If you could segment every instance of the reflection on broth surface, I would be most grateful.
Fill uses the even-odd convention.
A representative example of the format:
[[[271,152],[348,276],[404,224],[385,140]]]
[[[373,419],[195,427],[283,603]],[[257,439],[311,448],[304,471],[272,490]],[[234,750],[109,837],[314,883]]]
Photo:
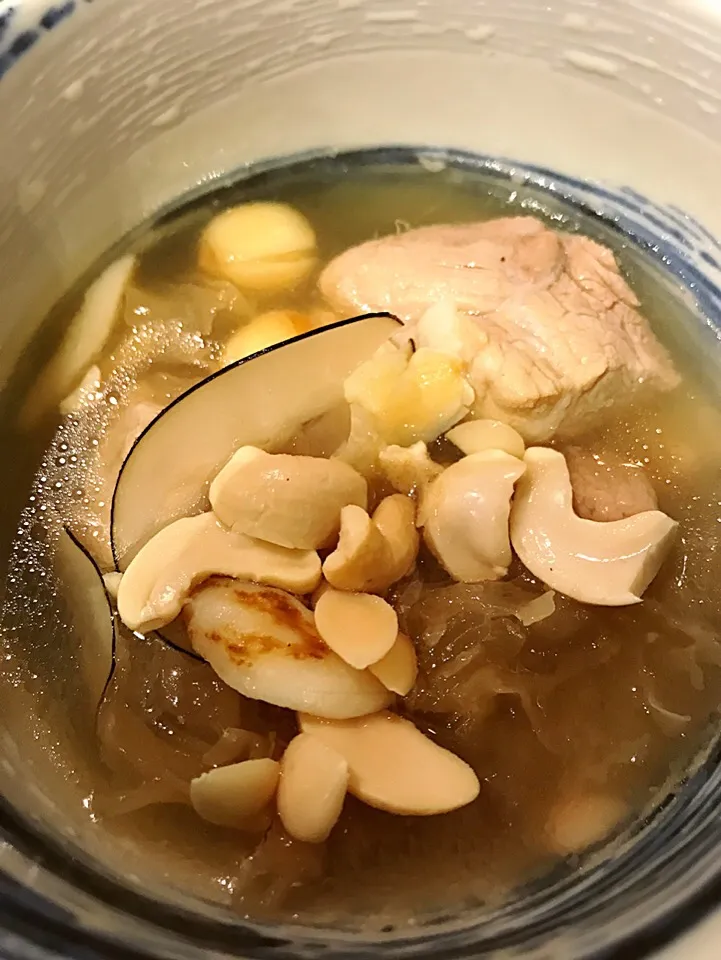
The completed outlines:
[[[719,412],[702,381],[688,310],[652,265],[599,223],[530,193],[468,174],[375,167],[350,174],[327,164],[278,172],[223,191],[138,236],[134,269],[122,294],[95,285],[93,330],[107,327],[94,352],[66,346],[35,385],[26,377],[20,420],[36,451],[47,448],[13,547],[4,618],[9,705],[33,696],[39,716],[27,757],[52,790],[53,770],[74,785],[62,811],[96,850],[142,854],[136,874],[144,884],[168,882],[245,915],[330,920],[354,915],[375,926],[500,898],[525,881],[613,836],[663,797],[706,743],[721,691],[721,647],[718,643]],[[279,394],[270,361],[267,392],[243,406],[200,411],[204,449],[220,444],[221,424],[239,424],[227,456],[192,474],[197,451],[182,398],[165,417],[165,439],[145,462],[156,424],[133,445],[164,408],[226,365],[264,347],[356,314],[386,309],[416,323],[419,296],[480,332],[468,360],[451,337],[431,345],[422,333],[347,380],[345,405],[332,338],[308,349],[317,367],[296,370]],[[460,420],[488,419],[491,402],[499,420],[567,458],[575,512],[608,547],[592,598],[583,573],[557,587],[561,555],[548,567],[518,560],[514,516],[533,481],[519,434],[496,426],[442,436]],[[496,304],[475,310],[454,270],[425,292],[405,275],[406,261],[384,261],[377,291],[362,248],[329,263],[358,244],[425,226],[467,224],[532,213],[560,235],[524,226],[524,246],[475,248],[473,285],[497,253]],[[563,305],[564,337],[574,340],[573,315],[595,332],[599,319],[570,304],[576,295],[601,299],[619,332],[618,366],[556,396],[537,379],[537,354],[552,355],[555,324],[546,296]],[[536,402],[482,390],[477,356],[495,391],[497,364],[511,377],[508,350],[488,359],[512,323],[514,348],[532,359],[521,388],[537,390]],[[105,577],[116,619],[113,669],[97,712],[98,673],[111,655],[105,593],[68,585],[74,570],[93,577],[88,554]],[[573,267],[579,249],[565,235],[592,237],[612,248],[639,308],[604,253]],[[247,425],[272,414],[280,394],[292,408],[277,415],[295,428],[262,441]],[[34,350],[46,362],[56,330],[76,312],[78,296],[59,306]],[[633,579],[621,555],[644,515],[657,518],[650,526]],[[162,492],[166,474],[177,482],[148,521],[132,501]],[[57,561],[62,526],[77,540],[69,567]],[[649,332],[634,354],[639,314],[669,348],[673,365]],[[111,543],[111,508],[119,472],[133,449],[122,495],[116,493]],[[397,737],[407,774],[382,752]],[[326,383],[333,406],[313,408],[313,392]],[[160,547],[143,549],[152,534],[176,520]],[[355,359],[344,354],[349,373],[374,354],[371,346]],[[378,736],[357,716],[379,716]],[[213,508],[200,524],[178,518]],[[293,740],[294,765],[282,758]],[[34,680],[21,679],[30,660]]]

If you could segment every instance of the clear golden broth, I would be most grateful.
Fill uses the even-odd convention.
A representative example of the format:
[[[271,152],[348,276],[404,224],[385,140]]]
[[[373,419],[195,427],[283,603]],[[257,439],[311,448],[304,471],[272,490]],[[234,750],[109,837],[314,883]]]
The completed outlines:
[[[74,823],[87,844],[116,871],[123,857],[133,855],[141,885],[169,883],[252,916],[292,916],[309,921],[353,917],[376,926],[498,898],[559,860],[548,826],[560,803],[582,804],[599,794],[616,803],[618,828],[661,798],[706,743],[721,693],[721,648],[716,641],[719,618],[721,502],[721,413],[702,379],[702,344],[694,334],[694,312],[656,269],[603,224],[524,189],[468,175],[379,168],[341,175],[327,167],[261,178],[216,194],[139,233],[127,243],[141,252],[141,265],[124,319],[99,366],[111,385],[110,402],[57,428],[57,420],[22,438],[25,467],[19,467],[1,517],[7,543],[36,462],[46,453],[12,551],[4,625],[9,726],[19,742],[31,731],[25,762],[50,794],[63,782],[60,819]],[[477,802],[452,814],[428,819],[390,816],[349,799],[342,820],[323,849],[289,843],[274,827],[265,842],[202,823],[187,805],[165,802],[127,813],[139,785],[155,779],[158,799],[168,800],[167,785],[200,773],[202,752],[234,714],[208,670],[157,642],[120,638],[122,664],[109,695],[134,713],[112,715],[114,752],[98,748],[92,719],[79,705],[72,646],[72,611],[63,608],[62,585],[47,582],[42,533],[48,515],[60,515],[109,567],[93,518],[112,493],[112,483],[93,473],[93,452],[133,398],[165,403],[210,371],[237,319],[221,313],[214,340],[198,333],[188,309],[188,285],[198,284],[193,255],[199,231],[213,214],[232,202],[262,196],[291,202],[310,218],[318,234],[322,263],[353,244],[403,227],[532,212],[562,228],[582,230],[613,246],[658,333],[672,347],[685,376],[684,387],[583,440],[591,450],[643,465],[656,486],[661,508],[680,522],[682,536],[640,607],[598,610],[559,598],[554,616],[525,630],[513,617],[489,619],[469,611],[430,649],[425,631],[439,618],[422,604],[450,584],[427,559],[395,595],[403,621],[421,649],[421,688],[432,695],[460,686],[468,691],[457,710],[437,713],[411,698],[405,708],[422,728],[474,765],[483,785]],[[30,352],[5,405],[16,410],[83,291],[76,291],[58,306]],[[292,733],[292,719],[281,711],[244,707],[243,721],[262,735],[278,732],[277,751]],[[468,680],[490,666],[502,672],[511,691],[485,700]],[[307,311],[323,307],[312,285],[262,305]],[[213,292],[195,290],[194,310],[213,301]],[[8,425],[4,439],[18,448],[18,431]],[[47,611],[57,607],[62,615],[51,624]],[[26,697],[35,705],[30,725]]]

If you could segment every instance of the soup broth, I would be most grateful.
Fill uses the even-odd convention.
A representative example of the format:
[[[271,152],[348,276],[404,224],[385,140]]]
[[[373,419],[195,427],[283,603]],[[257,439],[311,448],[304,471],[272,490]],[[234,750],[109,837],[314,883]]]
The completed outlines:
[[[247,916],[384,926],[496,901],[563,862],[573,869],[580,854],[610,844],[672,791],[710,740],[721,694],[721,646],[718,642],[721,502],[721,420],[691,303],[655,265],[606,224],[533,189],[450,168],[434,172],[415,166],[344,167],[340,161],[323,161],[264,173],[201,198],[136,233],[123,248],[138,255],[119,315],[77,405],[38,407],[38,371],[54,354],[60,333],[76,313],[87,284],[57,305],[28,354],[5,403],[6,443],[21,435],[29,453],[9,482],[3,521],[7,539],[37,463],[41,462],[11,550],[4,615],[7,699],[21,711],[20,693],[35,703],[27,761],[44,781],[73,784],[61,811],[100,856],[133,857],[141,883],[169,884]],[[595,607],[548,591],[516,558],[502,581],[457,584],[424,546],[412,571],[386,594],[418,656],[418,680],[396,709],[433,740],[470,764],[481,785],[477,800],[439,816],[397,816],[348,795],[339,821],[323,844],[291,840],[269,807],[266,821],[241,831],[205,822],[188,802],[188,783],[205,771],[249,757],[279,759],[297,731],[294,712],[238,696],[205,663],[185,652],[176,625],[143,635],[116,622],[114,670],[97,713],[84,681],[82,616],[53,559],[59,531],[65,526],[98,564],[112,594],[115,563],[108,535],[114,483],[135,438],[170,402],[223,366],[232,337],[262,312],[291,310],[315,327],[339,319],[317,288],[318,274],[336,255],[367,240],[427,225],[467,223],[530,214],[557,230],[589,235],[612,249],[657,336],[668,346],[682,378],[681,386],[625,409],[572,439],[600,461],[635,465],[652,484],[660,509],[680,524],[674,546],[638,605]],[[308,279],[274,293],[243,290],[198,266],[198,239],[213,216],[237,204],[267,200],[289,204],[311,223],[317,239],[317,263]],[[459,460],[459,451],[441,438],[429,450],[441,465]],[[309,437],[297,435],[286,449],[302,453]],[[298,388],[314,377],[307,369]]]

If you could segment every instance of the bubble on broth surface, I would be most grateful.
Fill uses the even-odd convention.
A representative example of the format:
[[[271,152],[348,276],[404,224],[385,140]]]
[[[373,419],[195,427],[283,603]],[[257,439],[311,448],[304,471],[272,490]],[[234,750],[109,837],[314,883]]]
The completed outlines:
[[[214,370],[218,348],[215,343],[185,329],[182,320],[140,324],[118,345],[101,366],[101,387],[94,400],[77,413],[70,415],[64,425],[64,448],[45,464],[50,484],[61,495],[55,502],[59,511],[68,519],[70,527],[105,571],[113,568],[109,526],[113,489],[124,459],[138,436],[167,404]],[[62,479],[62,489],[57,486],[59,478],[53,469],[59,453],[69,466],[68,476]]]
[[[42,699],[68,697],[70,703],[82,704],[84,699],[79,683],[77,624],[56,577],[53,562],[55,546],[63,525],[68,527],[104,571],[114,568],[109,540],[109,514],[115,478],[134,433],[146,425],[140,418],[123,430],[123,419],[134,403],[153,407],[156,412],[212,369],[218,346],[184,330],[181,320],[168,323],[139,325],[103,360],[104,380],[94,400],[62,420],[38,470],[27,504],[21,515],[8,564],[1,624],[6,655],[6,678],[11,674],[7,665],[17,663],[19,674],[30,659],[32,663],[31,686]],[[77,719],[82,726],[88,717],[86,708]],[[165,369],[154,371],[158,363]]]

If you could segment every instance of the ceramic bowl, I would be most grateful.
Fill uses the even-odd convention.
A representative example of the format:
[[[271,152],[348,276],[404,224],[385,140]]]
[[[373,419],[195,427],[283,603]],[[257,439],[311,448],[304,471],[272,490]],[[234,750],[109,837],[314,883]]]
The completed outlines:
[[[708,355],[716,357],[721,293],[721,10],[719,0],[560,0],[550,6],[531,0],[91,0],[0,0],[0,383],[9,383],[47,308],[108,248],[134,227],[178,201],[283,157],[345,153],[347,163],[363,162],[373,148],[428,166],[469,165],[511,183],[530,182],[606,221],[651,255],[695,302]],[[544,960],[642,956],[658,950],[714,909],[721,886],[721,775],[715,749],[648,823],[639,824],[617,855],[523,891],[499,911],[468,912],[380,935],[248,923],[168,889],[146,894],[137,867],[106,848],[65,815],[74,779],[46,769],[35,745],[45,719],[32,690],[32,664],[12,683],[28,721],[0,728],[0,776],[6,799],[0,817],[0,953],[8,958],[222,957],[451,958],[490,956]],[[700,928],[682,958],[718,957],[716,928]],[[21,438],[4,429],[4,461],[12,471],[29,469]]]

